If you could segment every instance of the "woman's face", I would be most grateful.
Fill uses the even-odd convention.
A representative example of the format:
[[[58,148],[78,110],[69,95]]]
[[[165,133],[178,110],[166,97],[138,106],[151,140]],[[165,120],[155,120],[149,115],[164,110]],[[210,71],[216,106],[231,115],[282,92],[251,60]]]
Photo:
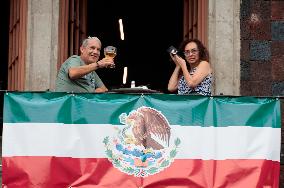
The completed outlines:
[[[195,42],[191,42],[189,43],[185,46],[184,55],[188,63],[195,63],[199,61],[199,50]]]

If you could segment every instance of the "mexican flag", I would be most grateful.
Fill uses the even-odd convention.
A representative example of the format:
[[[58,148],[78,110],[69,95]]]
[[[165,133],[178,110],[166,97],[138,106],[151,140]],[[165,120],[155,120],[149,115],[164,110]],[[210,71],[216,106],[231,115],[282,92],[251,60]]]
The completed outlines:
[[[280,116],[280,101],[276,98],[237,97],[219,96],[213,97],[158,94],[94,94],[13,92],[5,94],[4,101],[3,148],[2,153],[3,187],[14,188],[98,188],[104,187],[129,188],[145,187],[150,188],[183,188],[187,187],[196,188],[219,188],[223,187],[238,188],[256,188],[260,187],[279,188],[280,162],[281,127]]]

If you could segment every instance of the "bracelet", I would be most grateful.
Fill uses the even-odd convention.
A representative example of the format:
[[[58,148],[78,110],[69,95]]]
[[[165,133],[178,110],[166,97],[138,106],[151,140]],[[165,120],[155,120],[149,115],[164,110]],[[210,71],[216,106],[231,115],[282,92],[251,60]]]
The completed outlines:
[[[100,68],[100,66],[98,62],[96,62],[98,68]]]

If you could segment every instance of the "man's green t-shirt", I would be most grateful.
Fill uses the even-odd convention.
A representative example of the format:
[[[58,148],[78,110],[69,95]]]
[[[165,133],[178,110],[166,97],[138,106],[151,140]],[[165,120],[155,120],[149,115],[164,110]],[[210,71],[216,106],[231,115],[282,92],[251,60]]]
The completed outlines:
[[[94,92],[96,88],[101,87],[104,85],[103,83],[95,71],[92,72],[80,78],[72,80],[69,77],[68,70],[72,67],[78,67],[86,64],[81,60],[80,56],[74,55],[70,57],[62,64],[62,65],[58,73],[56,81],[56,86],[55,91],[62,92]]]

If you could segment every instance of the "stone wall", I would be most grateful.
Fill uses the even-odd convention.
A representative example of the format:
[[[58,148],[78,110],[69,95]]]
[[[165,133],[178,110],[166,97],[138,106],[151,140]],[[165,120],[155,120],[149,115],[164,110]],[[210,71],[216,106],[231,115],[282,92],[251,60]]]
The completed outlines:
[[[240,13],[241,41],[241,51],[240,55],[241,61],[241,82],[240,87],[241,95],[256,96],[284,96],[284,1],[282,0],[275,1],[271,0],[242,0],[241,4]],[[280,187],[284,187],[284,131],[283,133],[284,125],[284,99],[281,99],[282,132],[281,168],[280,179]]]
[[[213,86],[213,94],[218,95],[222,93],[225,95],[240,95],[240,28],[240,14],[240,0],[209,0],[208,17],[208,49],[210,53],[210,61],[212,64],[214,77]]]
[[[251,0],[243,0],[241,3],[241,10],[240,15],[241,21],[240,26],[241,24],[241,95],[276,96],[284,95],[284,27],[284,1]]]
[[[27,38],[26,59],[25,66],[26,64],[25,75],[25,91],[42,91],[51,90],[55,88],[55,81],[57,73],[57,56],[58,34],[59,0],[28,0],[27,33]]]

